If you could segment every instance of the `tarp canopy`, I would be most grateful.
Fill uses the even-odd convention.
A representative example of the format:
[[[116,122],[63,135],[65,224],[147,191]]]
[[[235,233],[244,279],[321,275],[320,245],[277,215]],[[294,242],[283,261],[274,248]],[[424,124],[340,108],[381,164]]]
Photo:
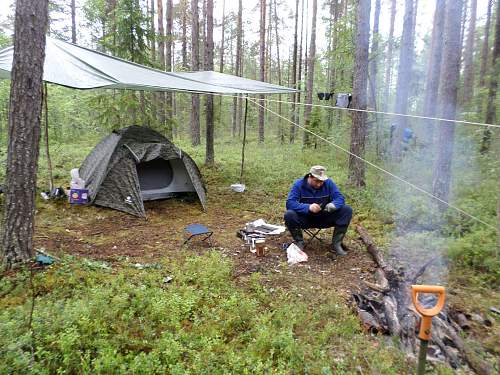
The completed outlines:
[[[186,72],[166,72],[130,62],[53,38],[47,37],[43,79],[47,82],[78,89],[92,89],[96,88],[142,90],[153,91],[179,91],[197,93],[236,94],[267,94],[296,92],[296,90],[281,86],[212,71]],[[0,78],[10,78],[13,56],[13,46],[0,50]]]

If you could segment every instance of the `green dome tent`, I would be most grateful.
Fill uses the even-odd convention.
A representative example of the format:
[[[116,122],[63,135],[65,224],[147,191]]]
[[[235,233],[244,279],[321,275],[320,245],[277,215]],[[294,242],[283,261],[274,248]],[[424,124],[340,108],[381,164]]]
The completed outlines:
[[[198,168],[192,158],[166,138],[150,128],[138,126],[132,126],[115,131],[104,138],[91,152],[86,158],[79,170],[81,178],[85,180],[86,187],[89,191],[89,199],[92,204],[108,207],[142,217],[146,217],[143,201],[168,198],[183,193],[196,193],[204,209],[206,202],[205,188]]]

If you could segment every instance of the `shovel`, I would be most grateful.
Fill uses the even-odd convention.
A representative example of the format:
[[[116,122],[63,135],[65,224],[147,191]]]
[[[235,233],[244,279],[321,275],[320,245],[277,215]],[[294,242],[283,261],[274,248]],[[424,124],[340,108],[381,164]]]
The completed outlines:
[[[432,317],[436,316],[443,309],[445,302],[445,288],[441,286],[425,285],[412,285],[412,298],[415,308],[419,313],[422,316],[419,333],[419,338],[421,342],[418,360],[417,375],[423,375],[425,372],[425,368],[428,343],[430,339]],[[418,293],[429,293],[438,295],[438,299],[436,304],[434,307],[428,308],[423,307],[418,300]]]

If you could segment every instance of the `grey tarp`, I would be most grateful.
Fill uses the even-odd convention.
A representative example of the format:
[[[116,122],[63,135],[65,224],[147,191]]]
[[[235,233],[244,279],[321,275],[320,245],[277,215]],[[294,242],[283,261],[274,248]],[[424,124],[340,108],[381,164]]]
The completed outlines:
[[[170,161],[180,160],[204,209],[206,205],[205,188],[198,168],[190,156],[177,147],[165,137],[150,128],[138,126],[131,126],[114,132],[103,139],[91,152],[84,161],[80,169],[80,176],[86,181],[86,187],[89,191],[90,201],[95,204],[123,211],[137,216],[146,217],[137,168],[138,164],[160,159]]]
[[[297,90],[268,83],[211,71],[195,72],[165,72],[130,62],[53,38],[47,37],[43,79],[48,82],[77,89],[86,89],[101,88],[158,91],[178,91],[202,93],[229,94],[260,94],[289,93]],[[0,50],[0,78],[9,78],[13,59],[13,46]]]

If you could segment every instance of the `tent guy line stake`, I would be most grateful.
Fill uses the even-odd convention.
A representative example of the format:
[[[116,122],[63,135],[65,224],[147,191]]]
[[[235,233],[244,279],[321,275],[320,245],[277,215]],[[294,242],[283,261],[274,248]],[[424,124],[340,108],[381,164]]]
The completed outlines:
[[[432,120],[435,121],[443,121],[466,125],[481,126],[489,128],[496,128],[500,129],[500,125],[468,121],[464,120],[449,119],[433,117],[418,115],[404,114],[392,112],[388,112],[372,110],[368,110],[352,108],[347,108],[335,106],[331,106],[316,104],[307,104],[305,103],[288,101],[272,99],[265,98],[261,99],[252,99],[251,100],[272,102],[288,104],[297,104],[303,106],[319,107],[322,108],[344,110],[344,111],[361,112],[369,113],[386,115],[391,116],[397,116],[411,118]],[[214,93],[213,95],[217,95],[229,97],[237,97],[237,95],[225,94],[218,94]]]
[[[325,138],[300,125],[277,113],[263,106],[259,103],[253,99],[248,98],[248,100],[270,112],[277,116],[282,118],[295,126],[296,126],[316,137],[335,147],[348,154],[360,160],[378,170],[385,173],[390,176],[397,180],[406,184],[424,194],[438,201],[468,217],[496,231],[496,227],[491,224],[480,219],[470,214],[456,206],[451,204],[420,187],[396,175],[373,163],[361,157]]]

